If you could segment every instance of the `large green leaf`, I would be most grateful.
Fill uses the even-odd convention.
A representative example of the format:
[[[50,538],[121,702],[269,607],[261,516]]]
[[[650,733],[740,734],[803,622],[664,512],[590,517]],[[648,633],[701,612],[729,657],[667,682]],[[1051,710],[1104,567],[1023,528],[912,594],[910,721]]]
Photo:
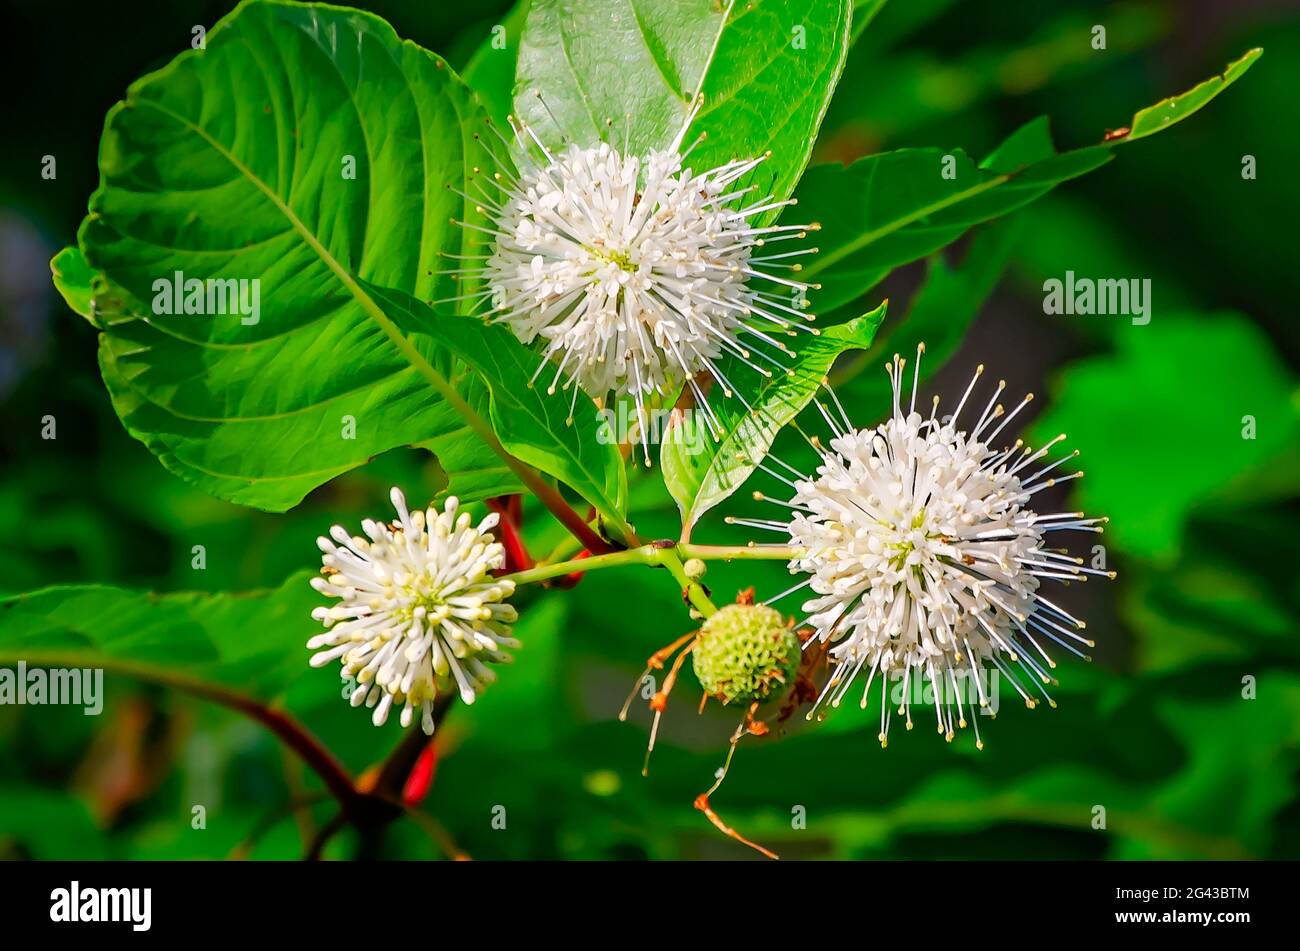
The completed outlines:
[[[625,468],[615,440],[590,401],[578,392],[577,410],[569,417],[570,397],[529,384],[544,359],[541,354],[523,345],[511,332],[499,324],[486,324],[474,319],[442,315],[420,301],[398,292],[369,287],[365,289],[392,320],[418,344],[427,340],[455,356],[481,376],[491,391],[491,421],[498,437],[512,456],[568,484],[617,525],[625,512],[627,488]]]
[[[504,461],[473,435],[468,426],[462,423],[417,446],[435,453],[438,465],[444,477],[442,482],[434,487],[436,491],[453,491],[463,500],[476,500],[484,497],[517,491],[521,486]],[[54,284],[71,308],[99,328],[136,318],[131,314],[141,312],[140,305],[88,265],[78,247],[70,247],[62,250],[51,262]],[[466,372],[454,382],[466,402],[482,416],[488,411],[488,391],[481,379]]]
[[[404,341],[395,327],[363,304],[358,278],[428,299],[457,295],[451,276],[440,272],[439,252],[475,253],[483,234],[459,228],[451,219],[477,216],[451,188],[463,188],[467,166],[492,164],[477,133],[484,120],[470,93],[438,57],[398,38],[387,24],[370,14],[325,6],[257,3],[243,5],[209,32],[206,49],[187,51],[162,70],[135,83],[107,118],[100,154],[101,180],[79,238],[90,267],[141,304],[126,318],[104,326],[100,344],[101,369],[120,417],[170,470],[218,497],[271,510],[287,510],[315,487],[392,447],[430,443],[450,473],[473,472],[468,495],[510,490],[517,485],[499,463],[469,439],[461,418],[427,385],[420,362],[457,376],[447,355]],[[161,315],[155,285],[179,272],[187,279],[258,280],[259,320],[232,314]]]
[[[838,356],[846,350],[868,348],[887,310],[884,303],[876,310],[805,340],[788,375],[777,373],[765,380],[748,399],[750,410],[738,399],[720,399],[711,404],[720,429],[717,440],[710,437],[698,412],[668,432],[660,451],[664,481],[681,512],[683,530],[687,534],[702,515],[736,491],[765,456],[777,434],[805,408],[812,399]],[[738,357],[727,357],[720,374],[727,379],[740,370]]]
[[[534,0],[524,32],[515,93],[516,110],[550,146],[568,140],[590,145],[601,138],[637,153],[668,147],[681,134],[685,147],[701,133],[708,135],[689,156],[692,167],[706,169],[737,158],[773,153],[754,175],[760,186],[782,199],[789,194],[806,164],[847,53],[852,5],[850,0],[752,0],[725,4],[712,0]],[[703,106],[688,130],[683,132],[696,93],[703,93]]]
[[[1041,157],[1042,143],[1049,142],[1044,119],[1022,128],[985,162],[977,165],[960,150],[904,149],[866,157],[849,165],[817,165],[807,172],[795,193],[800,205],[788,214],[821,224],[820,253],[805,269],[804,278],[824,285],[812,303],[823,311],[848,303],[870,289],[894,268],[918,259],[954,241],[971,226],[1009,212],[1040,197],[1060,183],[1090,171],[1109,161],[1115,144],[1151,134],[1191,115],[1244,73],[1261,53],[1254,49],[1229,67],[1224,76],[1136,114],[1130,132],[1097,145]]]

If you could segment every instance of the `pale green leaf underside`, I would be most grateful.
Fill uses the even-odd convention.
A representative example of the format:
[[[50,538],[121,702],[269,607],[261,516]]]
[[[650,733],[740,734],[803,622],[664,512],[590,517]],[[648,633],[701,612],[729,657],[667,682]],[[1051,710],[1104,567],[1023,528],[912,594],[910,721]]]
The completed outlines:
[[[703,514],[740,488],[769,450],[778,433],[810,403],[838,356],[846,350],[868,348],[885,315],[885,303],[874,311],[803,340],[789,375],[778,373],[761,384],[753,394],[746,395],[749,409],[736,397],[714,400],[711,404],[720,421],[721,439],[709,438],[698,415],[689,418],[693,421],[670,429],[661,448],[660,457],[665,483],[681,511],[683,529],[688,532]],[[741,371],[738,358],[729,357],[722,361],[721,373],[726,379]]]
[[[752,181],[778,198],[788,197],[806,164],[848,51],[852,3],[848,0],[757,0],[727,5],[714,0],[534,0],[520,50],[515,96],[515,110],[550,147],[568,140],[589,146],[602,139],[637,154],[667,147],[680,137],[685,148],[704,132],[707,136],[690,154],[689,165],[700,170],[772,151]],[[684,129],[694,96],[703,93],[703,107],[688,129]]]
[[[448,186],[462,188],[466,164],[490,166],[489,156],[472,136],[484,120],[467,89],[436,56],[398,39],[387,24],[370,14],[323,6],[257,3],[242,6],[209,33],[206,49],[186,52],[164,69],[137,82],[107,119],[100,155],[101,181],[79,240],[91,267],[142,304],[131,318],[109,324],[101,335],[100,366],[120,417],[172,471],[218,497],[271,510],[287,510],[313,488],[387,450],[402,445],[431,444],[461,494],[483,495],[518,487],[498,461],[468,437],[466,429],[358,300],[352,277],[429,299],[457,294],[438,252],[475,253],[483,236],[451,223],[474,213]],[[180,271],[186,279],[259,280],[260,320],[245,324],[239,315],[151,314],[156,282]],[[427,348],[421,355],[449,376],[457,372],[447,357]]]

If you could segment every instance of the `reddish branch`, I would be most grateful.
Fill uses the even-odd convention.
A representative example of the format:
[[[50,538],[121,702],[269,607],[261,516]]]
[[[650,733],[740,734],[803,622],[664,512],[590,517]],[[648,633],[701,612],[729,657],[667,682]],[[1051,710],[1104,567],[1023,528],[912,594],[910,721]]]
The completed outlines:
[[[522,538],[521,531],[522,526],[521,519],[522,508],[519,495],[489,498],[486,505],[499,515],[500,536],[506,555],[505,573],[531,568],[534,564]]]

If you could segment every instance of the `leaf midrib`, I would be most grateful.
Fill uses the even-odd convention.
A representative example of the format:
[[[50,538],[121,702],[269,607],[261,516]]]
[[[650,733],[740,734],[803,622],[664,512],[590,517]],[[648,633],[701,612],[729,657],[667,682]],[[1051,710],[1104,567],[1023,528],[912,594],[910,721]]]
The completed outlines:
[[[1013,177],[1009,174],[1004,174],[922,207],[909,214],[869,232],[865,232],[825,254],[819,255],[818,259],[805,268],[805,275],[812,276],[819,274],[831,266],[885,237],[924,218],[1004,184]],[[874,166],[872,172],[873,179],[876,171]]]
[[[149,107],[168,117],[199,137],[227,161],[252,184],[261,191],[299,234],[307,245],[330,270],[366,313],[380,328],[408,361],[414,367],[445,397],[453,391],[448,381],[414,346],[358,283],[355,279],[321,243],[318,238],[280,196],[233,153],[204,129],[184,116],[152,100],[142,98],[135,105]]]

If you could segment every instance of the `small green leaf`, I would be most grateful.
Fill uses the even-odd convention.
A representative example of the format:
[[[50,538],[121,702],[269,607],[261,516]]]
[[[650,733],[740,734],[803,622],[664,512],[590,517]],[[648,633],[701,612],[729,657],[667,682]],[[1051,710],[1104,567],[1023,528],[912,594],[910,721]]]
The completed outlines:
[[[997,172],[1011,173],[1038,162],[1045,161],[1056,154],[1050,130],[1050,121],[1045,115],[1028,122],[1015,131],[981,162],[979,167]]]
[[[926,256],[954,241],[974,225],[1008,213],[1040,197],[1059,183],[1093,170],[1111,159],[1110,149],[1094,147],[1057,155],[1016,174],[978,167],[962,150],[901,149],[868,157],[849,166],[821,165],[810,169],[797,189],[799,221],[810,220],[822,225],[816,240],[821,251],[804,270],[804,277],[823,286],[809,296],[820,312],[842,306],[867,292],[894,268]],[[1020,152],[1025,146],[1011,142],[994,154],[993,161],[1004,161]]]
[[[91,284],[94,274],[78,247],[65,247],[51,261],[52,280],[57,290],[71,309],[94,324],[93,309],[93,292]]]
[[[776,435],[810,403],[835,360],[844,350],[868,348],[887,311],[884,303],[874,311],[805,340],[789,375],[778,373],[763,382],[748,399],[750,410],[737,397],[716,400],[711,404],[721,431],[717,441],[710,437],[698,412],[670,429],[660,450],[664,481],[681,511],[683,530],[688,533],[701,516],[736,491],[768,452]],[[743,371],[736,357],[727,357],[721,374],[726,378]]]
[[[1181,121],[1200,109],[1245,73],[1264,52],[1260,47],[1249,51],[1237,60],[1229,64],[1224,73],[1206,80],[1187,92],[1165,99],[1136,113],[1130,125],[1130,131],[1125,139],[1132,141],[1153,134]]]

